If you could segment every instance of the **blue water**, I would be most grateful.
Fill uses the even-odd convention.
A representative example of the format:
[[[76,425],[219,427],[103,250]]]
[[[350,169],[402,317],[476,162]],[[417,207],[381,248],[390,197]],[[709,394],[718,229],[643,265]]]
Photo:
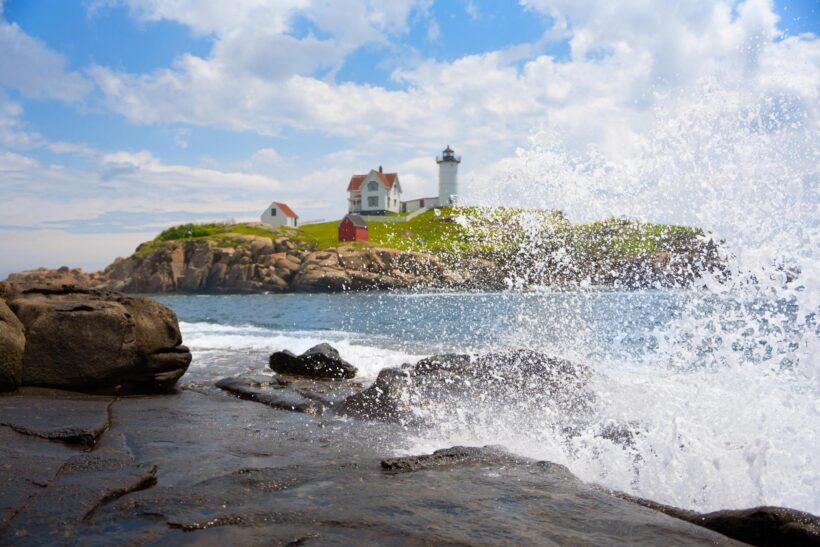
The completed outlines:
[[[280,333],[347,333],[356,338],[369,338],[375,343],[413,352],[482,350],[505,347],[524,347],[568,351],[574,355],[590,358],[620,358],[637,357],[657,347],[655,333],[673,319],[689,295],[671,290],[641,292],[466,293],[376,293],[201,296],[158,296],[159,300],[174,309],[181,322],[257,327]]]
[[[449,446],[500,444],[519,454],[561,463],[585,480],[674,505],[700,510],[772,504],[820,513],[820,407],[810,372],[811,352],[793,334],[800,328],[792,302],[775,300],[762,306],[756,299],[746,303],[693,291],[485,293],[375,293],[220,296],[158,296],[178,314],[185,344],[191,347],[194,360],[182,383],[194,387],[211,387],[218,378],[248,372],[265,373],[268,354],[285,349],[299,353],[318,343],[329,342],[359,370],[359,380],[367,385],[384,367],[394,367],[442,351],[478,352],[509,347],[534,349],[587,365],[594,372],[588,387],[595,393],[594,410],[580,422],[518,395],[486,394],[491,400],[450,400],[440,407],[421,400],[418,407],[433,424],[387,442],[395,454],[421,453]],[[629,447],[601,437],[600,430],[614,425],[633,433]],[[565,435],[571,421],[573,436]]]

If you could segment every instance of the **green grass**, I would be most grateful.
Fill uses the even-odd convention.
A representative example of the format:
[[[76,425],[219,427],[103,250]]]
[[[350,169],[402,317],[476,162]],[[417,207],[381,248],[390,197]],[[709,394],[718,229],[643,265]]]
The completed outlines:
[[[186,224],[164,230],[152,241],[142,245],[137,254],[147,255],[162,246],[165,241],[180,240],[211,239],[221,246],[234,247],[244,244],[242,236],[287,237],[303,250],[324,249],[346,245],[358,247],[375,246],[426,252],[447,256],[497,255],[526,249],[536,252],[551,252],[560,248],[577,258],[585,260],[628,258],[636,255],[690,248],[694,238],[703,234],[700,230],[686,227],[639,223],[623,219],[608,219],[585,224],[572,224],[560,212],[509,208],[446,207],[441,209],[428,211],[407,222],[369,222],[369,242],[338,242],[338,221],[309,224],[296,228],[272,227],[256,224],[232,224],[222,223]]]
[[[304,234],[306,240],[311,247],[318,249],[324,249],[339,246],[338,235],[338,229],[339,221],[326,222],[311,224],[301,226],[299,230]]]
[[[679,226],[640,223],[624,219],[608,219],[587,224],[572,226],[574,232],[571,236],[573,247],[579,255],[590,257],[606,256],[613,258],[626,258],[642,254],[650,254],[662,251],[672,251],[686,246],[696,237],[703,235],[702,230]]]
[[[513,246],[517,240],[506,228],[511,219],[527,211],[518,209],[502,208],[489,209],[461,207],[457,208],[447,207],[428,211],[407,222],[369,222],[369,245],[388,247],[403,250],[425,251],[440,254],[448,253],[457,255],[491,253]],[[316,248],[323,249],[340,246],[337,236],[338,221],[301,226],[301,231],[305,233],[310,244]],[[559,213],[545,211],[529,211],[528,213],[548,222],[554,222],[563,218]],[[357,247],[368,244],[356,243]]]
[[[161,232],[154,240],[142,244],[135,253],[139,256],[146,256],[162,247],[165,242],[172,241],[183,241],[203,239],[213,240],[219,247],[239,247],[247,241],[242,236],[254,236],[275,239],[281,237],[287,237],[305,248],[311,247],[301,230],[284,227],[274,227],[257,224],[233,224],[232,223],[217,223],[186,224],[169,228]]]

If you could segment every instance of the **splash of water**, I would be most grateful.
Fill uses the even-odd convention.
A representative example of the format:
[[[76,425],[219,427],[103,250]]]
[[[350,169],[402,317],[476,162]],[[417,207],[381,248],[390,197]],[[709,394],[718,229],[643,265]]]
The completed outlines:
[[[596,417],[569,437],[561,417],[529,407],[524,414],[512,403],[507,413],[496,408],[484,413],[467,400],[462,409],[464,420],[450,414],[435,431],[422,434],[415,449],[460,443],[500,442],[521,453],[564,463],[583,478],[664,502],[701,510],[769,504],[784,505],[820,513],[820,358],[818,243],[820,239],[820,146],[816,106],[786,92],[758,93],[712,83],[702,86],[694,95],[658,97],[653,123],[638,155],[613,159],[596,150],[572,153],[553,132],[539,132],[528,148],[520,151],[505,184],[481,187],[486,203],[561,209],[571,217],[582,219],[616,216],[702,227],[719,245],[725,269],[718,274],[704,273],[674,318],[653,333],[654,350],[628,360],[602,360],[597,356],[585,356],[598,374],[593,382],[598,399]],[[528,246],[542,253],[553,233],[536,228],[525,230]],[[582,347],[552,347],[560,356],[585,359]],[[600,434],[611,426],[624,433],[620,439]],[[530,344],[534,333],[521,330],[520,345]],[[536,261],[529,261],[527,268],[550,268]],[[528,321],[538,331],[538,316]]]

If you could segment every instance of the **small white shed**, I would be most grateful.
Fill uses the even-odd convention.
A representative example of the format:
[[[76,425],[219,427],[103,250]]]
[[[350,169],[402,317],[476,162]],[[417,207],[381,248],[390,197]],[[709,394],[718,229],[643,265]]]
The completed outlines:
[[[267,208],[260,217],[261,223],[273,226],[278,226],[297,227],[298,223],[298,216],[287,204],[273,201]]]

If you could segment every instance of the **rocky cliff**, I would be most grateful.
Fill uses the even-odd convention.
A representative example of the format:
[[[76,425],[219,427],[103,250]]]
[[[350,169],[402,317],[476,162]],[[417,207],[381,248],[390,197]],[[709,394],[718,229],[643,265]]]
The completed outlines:
[[[634,255],[627,258],[601,257],[567,259],[567,253],[511,251],[489,255],[434,254],[377,247],[341,247],[313,251],[294,239],[233,234],[230,245],[208,238],[145,243],[130,257],[117,259],[101,272],[88,273],[65,267],[55,270],[40,269],[11,275],[7,282],[18,290],[46,286],[68,286],[117,290],[132,293],[205,293],[330,292],[385,289],[436,289],[497,290],[538,286],[570,287],[581,286],[603,286],[621,288],[689,286],[705,272],[721,268],[716,246],[694,241],[683,249]]]
[[[235,247],[219,247],[215,242],[203,239],[181,242],[168,242],[146,256],[138,252],[127,259],[118,259],[100,274],[99,281],[107,287],[128,292],[157,293],[171,292],[200,293],[310,292],[443,286],[464,281],[447,270],[438,258],[429,254],[381,248],[361,248],[345,247],[316,251],[302,250],[286,238],[275,239],[246,235],[243,243]]]

